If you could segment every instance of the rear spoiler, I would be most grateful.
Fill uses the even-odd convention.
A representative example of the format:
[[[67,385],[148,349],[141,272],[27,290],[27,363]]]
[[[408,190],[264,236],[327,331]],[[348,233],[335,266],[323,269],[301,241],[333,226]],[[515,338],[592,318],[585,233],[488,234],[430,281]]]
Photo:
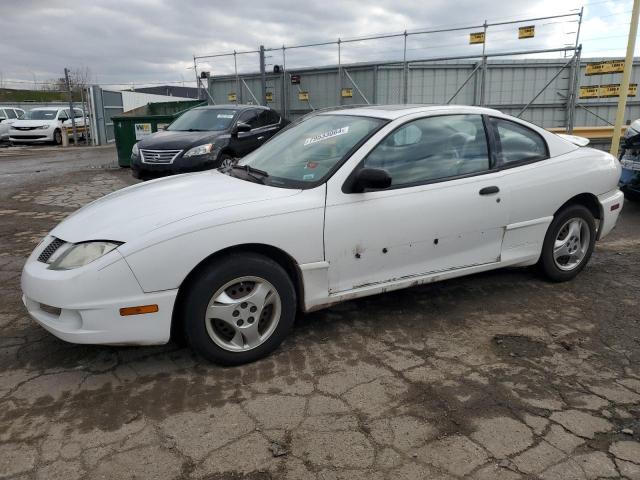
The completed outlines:
[[[556,134],[565,140],[576,145],[580,147],[584,147],[588,145],[591,141],[587,138],[573,135],[563,134]]]

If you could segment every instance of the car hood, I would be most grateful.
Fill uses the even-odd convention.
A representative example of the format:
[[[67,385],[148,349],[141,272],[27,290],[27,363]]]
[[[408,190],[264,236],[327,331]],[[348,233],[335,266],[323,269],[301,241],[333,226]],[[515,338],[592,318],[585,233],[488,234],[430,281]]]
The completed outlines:
[[[80,209],[54,228],[51,235],[73,243],[91,240],[109,240],[127,242],[159,228],[192,216],[244,204],[267,201],[297,194],[300,190],[273,187],[247,181],[214,171],[209,171],[168,177],[128,187],[101,198]]]
[[[138,147],[144,149],[176,149],[185,149],[211,142],[226,135],[228,137],[228,132],[220,131],[197,131],[193,132],[183,131],[160,131],[145,137],[138,142]]]
[[[59,122],[56,120],[48,120],[42,119],[44,120],[18,120],[14,121],[12,125],[15,127],[37,127],[37,126],[53,124]]]

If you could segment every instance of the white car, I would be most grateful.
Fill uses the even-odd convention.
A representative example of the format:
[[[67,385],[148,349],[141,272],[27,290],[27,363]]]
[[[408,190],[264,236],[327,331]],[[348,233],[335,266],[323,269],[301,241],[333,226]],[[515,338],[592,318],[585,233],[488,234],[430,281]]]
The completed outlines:
[[[9,137],[12,142],[53,142],[59,145],[62,143],[62,129],[66,129],[70,131],[72,124],[70,109],[62,107],[43,107],[41,108],[35,108],[26,113],[21,119],[17,120],[10,126]],[[73,108],[78,136],[82,136],[84,129],[84,121],[82,109]]]
[[[9,131],[10,125],[14,123],[18,119],[22,117],[26,113],[23,109],[15,107],[0,107],[0,142],[7,141],[9,140]]]
[[[125,188],[87,205],[54,228],[28,258],[22,276],[23,301],[32,317],[53,334],[70,342],[104,344],[160,344],[168,341],[171,333],[182,332],[193,349],[214,362],[233,365],[255,360],[274,350],[290,331],[297,311],[308,312],[350,299],[504,267],[536,265],[553,281],[570,280],[587,265],[596,241],[611,232],[623,204],[623,194],[616,188],[621,169],[618,161],[608,153],[580,146],[531,124],[490,109],[459,106],[434,107],[380,106],[321,113],[288,128],[225,172],[213,171],[175,176]]]

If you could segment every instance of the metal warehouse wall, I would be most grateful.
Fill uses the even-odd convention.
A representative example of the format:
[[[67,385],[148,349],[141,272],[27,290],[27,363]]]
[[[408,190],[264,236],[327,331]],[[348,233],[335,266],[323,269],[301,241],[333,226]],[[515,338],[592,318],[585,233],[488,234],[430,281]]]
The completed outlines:
[[[360,104],[384,104],[403,103],[403,64],[360,64],[312,68],[267,75],[267,91],[274,97],[268,104],[292,120],[313,110],[339,105]],[[516,115],[541,91],[539,98],[521,114],[522,118],[547,128],[566,127],[570,113],[567,103],[567,96],[572,91],[570,66],[561,71],[570,58],[545,59],[488,60],[485,88],[486,106],[498,109],[506,113]],[[478,65],[478,60],[417,62],[408,64],[407,87],[407,104],[442,104],[446,103],[476,105],[480,104],[482,85],[480,68],[452,101],[453,96]],[[258,104],[261,97],[260,74],[210,77],[208,91],[216,104],[229,103],[228,95],[235,92],[238,102]],[[617,98],[578,99],[574,115],[574,126],[603,126],[614,122]],[[586,64],[607,59],[582,59],[576,92],[582,86],[620,83],[621,74],[585,76]],[[640,119],[640,101],[635,97],[628,97],[626,120]],[[640,69],[634,67],[631,83],[640,83]],[[340,88],[351,88],[353,97],[341,98]],[[290,79],[291,74],[300,74],[300,85],[292,85]],[[309,93],[309,100],[298,100],[300,91]],[[342,73],[342,86],[339,81],[340,69]],[[640,66],[640,60],[636,60],[633,66]]]

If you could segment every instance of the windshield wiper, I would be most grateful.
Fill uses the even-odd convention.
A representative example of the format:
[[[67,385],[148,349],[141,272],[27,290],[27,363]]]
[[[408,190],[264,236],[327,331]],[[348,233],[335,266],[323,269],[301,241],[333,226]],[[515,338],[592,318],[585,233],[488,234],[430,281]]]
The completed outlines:
[[[233,165],[231,169],[238,169],[244,171],[247,175],[260,183],[264,183],[264,179],[269,176],[268,172],[255,168],[247,164],[245,165]]]

